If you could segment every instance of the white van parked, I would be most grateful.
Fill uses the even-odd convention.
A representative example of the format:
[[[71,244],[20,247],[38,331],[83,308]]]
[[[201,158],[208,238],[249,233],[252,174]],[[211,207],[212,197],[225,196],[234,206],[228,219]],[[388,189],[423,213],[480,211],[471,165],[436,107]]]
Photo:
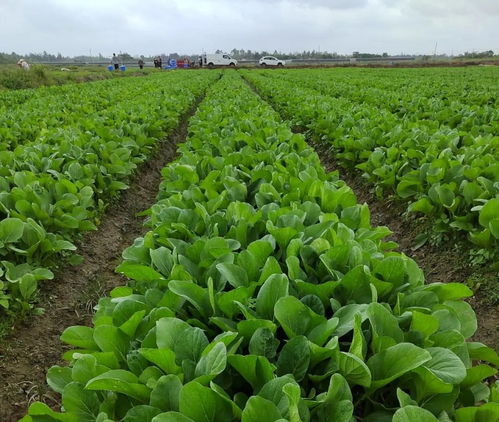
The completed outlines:
[[[231,58],[231,56],[227,54],[208,54],[204,53],[202,56],[202,60],[203,66],[211,67],[218,66],[236,66],[238,62],[236,59]]]

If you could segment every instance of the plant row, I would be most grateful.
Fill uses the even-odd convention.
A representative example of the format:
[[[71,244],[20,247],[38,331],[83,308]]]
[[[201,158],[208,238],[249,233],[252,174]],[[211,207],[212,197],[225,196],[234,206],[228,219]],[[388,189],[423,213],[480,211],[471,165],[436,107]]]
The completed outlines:
[[[466,341],[476,330],[476,318],[470,306],[461,299],[472,294],[463,284],[424,284],[424,275],[413,260],[393,250],[396,245],[382,240],[391,232],[385,227],[371,227],[368,206],[358,204],[352,190],[334,175],[325,173],[315,152],[265,103],[233,72],[228,72],[210,90],[189,125],[189,136],[177,161],[165,167],[157,203],[148,210],[150,231],[123,252],[123,263],[116,269],[130,279],[127,286],[117,288],[99,302],[92,327],[76,326],[66,329],[60,339],[74,348],[64,355],[70,365],[50,368],[47,383],[62,396],[63,413],[58,413],[41,403],[33,404],[23,422],[54,421],[228,422],[389,421],[489,421],[499,417],[498,390],[487,383],[499,361],[495,351],[480,343]]]
[[[25,309],[35,293],[38,281],[54,277],[50,269],[61,254],[76,249],[71,241],[82,232],[93,230],[103,209],[116,194],[126,188],[127,179],[146,158],[158,140],[177,126],[180,118],[215,78],[217,74],[197,73],[188,74],[176,73],[154,78],[133,78],[85,85],[45,88],[27,93],[19,90],[20,97],[26,100],[2,115],[0,134],[0,302],[0,314]]]
[[[345,167],[361,169],[366,180],[375,185],[377,194],[394,194],[408,203],[408,211],[430,216],[436,238],[449,231],[465,232],[477,247],[487,250],[490,259],[499,246],[499,139],[497,135],[499,116],[496,106],[487,104],[459,104],[457,95],[441,98],[425,97],[425,91],[434,92],[430,82],[421,86],[408,76],[407,87],[398,91],[389,90],[386,84],[382,85],[388,92],[371,87],[356,86],[357,96],[342,88],[350,81],[332,80],[330,71],[315,72],[316,79],[301,71],[267,72],[244,72],[244,74],[273,105],[296,125],[309,129],[313,137],[330,146],[336,159]],[[362,73],[366,86],[370,82],[368,73]],[[335,93],[336,84],[340,86]]]
[[[465,131],[472,131],[476,136],[478,128],[483,133],[497,132],[497,122],[492,118],[499,101],[497,97],[497,68],[475,68],[411,69],[328,69],[287,70],[276,72],[277,77],[306,85],[332,97],[341,98],[356,103],[364,103],[388,110],[401,117],[417,120],[426,125],[445,125]]]

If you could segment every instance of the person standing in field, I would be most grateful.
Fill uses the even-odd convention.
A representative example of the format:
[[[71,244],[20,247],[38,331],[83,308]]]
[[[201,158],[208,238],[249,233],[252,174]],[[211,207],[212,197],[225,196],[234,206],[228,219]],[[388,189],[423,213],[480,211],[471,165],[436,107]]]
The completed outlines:
[[[138,64],[140,69],[142,70],[144,67],[144,61],[141,59],[143,58],[139,59]]]
[[[113,56],[111,60],[111,64],[113,65],[115,70],[118,70],[119,68],[119,60],[118,55],[117,57],[115,53],[113,53]]]
[[[21,68],[26,71],[28,71],[30,70],[30,66],[24,59],[20,59],[17,63],[17,65]]]

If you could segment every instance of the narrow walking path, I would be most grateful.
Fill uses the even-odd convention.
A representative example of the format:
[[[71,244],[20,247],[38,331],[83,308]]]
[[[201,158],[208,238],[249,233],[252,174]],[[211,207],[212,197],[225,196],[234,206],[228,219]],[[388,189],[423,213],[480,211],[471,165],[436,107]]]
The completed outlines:
[[[371,214],[371,222],[373,226],[387,226],[393,233],[388,239],[399,244],[398,250],[415,260],[419,266],[424,272],[427,283],[442,282],[465,282],[469,278],[474,276],[474,270],[463,256],[463,252],[458,249],[443,246],[439,247],[426,244],[414,251],[415,237],[420,233],[420,228],[403,217],[406,205],[385,199],[379,199],[372,193],[370,188],[362,179],[360,173],[349,171],[338,165],[329,149],[324,145],[307,139],[308,143],[315,149],[326,171],[338,171],[341,179],[354,191],[359,203],[367,203]],[[478,329],[472,339],[488,345],[496,350],[499,350],[499,313],[497,305],[489,303],[485,293],[478,290],[477,294],[468,300],[476,313],[478,324]],[[254,85],[242,76],[248,86],[266,102]],[[292,128],[298,133],[306,134],[304,128]],[[482,273],[479,277],[487,277],[488,275]]]
[[[84,257],[84,262],[76,267],[65,267],[60,270],[53,281],[44,283],[41,289],[41,301],[38,305],[46,309],[44,314],[20,323],[15,326],[12,334],[0,341],[0,422],[14,422],[24,415],[30,403],[37,400],[53,405],[58,403],[54,392],[50,390],[45,379],[48,368],[61,362],[61,357],[66,349],[59,338],[64,329],[70,326],[90,324],[94,306],[100,298],[113,288],[125,283],[125,279],[113,271],[120,261],[122,251],[147,231],[143,226],[144,218],[136,215],[154,203],[161,180],[161,169],[176,157],[176,144],[184,141],[187,135],[188,120],[194,113],[201,98],[182,118],[177,128],[169,137],[158,143],[157,149],[152,152],[150,159],[139,168],[129,187],[118,200],[110,204],[107,211],[103,216],[97,231],[87,234],[78,246],[78,253]]]

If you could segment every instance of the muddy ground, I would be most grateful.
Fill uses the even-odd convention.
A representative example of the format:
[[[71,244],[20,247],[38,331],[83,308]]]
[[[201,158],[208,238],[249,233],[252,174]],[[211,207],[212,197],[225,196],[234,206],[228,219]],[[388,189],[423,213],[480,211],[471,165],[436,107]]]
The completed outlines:
[[[144,234],[147,230],[143,226],[144,218],[136,215],[150,207],[155,201],[161,179],[161,169],[176,157],[176,144],[183,141],[187,135],[188,120],[197,108],[198,103],[184,116],[178,128],[167,138],[158,143],[158,147],[151,154],[151,158],[140,167],[130,184],[130,188],[123,193],[119,199],[110,204],[97,230],[86,235],[78,245],[78,253],[84,257],[83,263],[76,267],[65,267],[58,271],[54,280],[42,284],[40,294],[42,299],[38,305],[46,310],[43,315],[30,318],[14,326],[11,334],[0,341],[0,422],[14,422],[24,415],[30,403],[37,400],[56,406],[58,402],[57,394],[48,387],[45,380],[47,370],[53,365],[62,363],[62,355],[67,349],[59,338],[65,328],[75,325],[90,325],[94,306],[100,298],[116,286],[124,284],[126,279],[113,271],[120,261],[122,251],[133,243],[134,239]]]

